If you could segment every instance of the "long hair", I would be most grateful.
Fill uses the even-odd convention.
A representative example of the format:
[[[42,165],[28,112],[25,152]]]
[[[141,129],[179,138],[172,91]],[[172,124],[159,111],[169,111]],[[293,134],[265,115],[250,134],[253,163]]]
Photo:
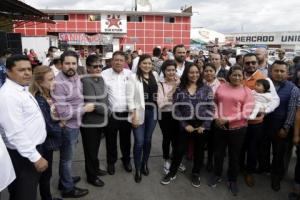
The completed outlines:
[[[143,77],[143,73],[140,67],[140,65],[144,60],[149,59],[150,59],[152,63],[152,59],[151,55],[147,54],[142,54],[139,59],[137,70],[136,74],[138,79],[141,81],[142,81]],[[149,74],[149,78],[153,78],[154,77],[152,73],[152,70]]]
[[[186,65],[180,80],[180,84],[179,87],[182,88],[187,88],[187,87],[189,84],[188,74],[191,68],[191,67],[195,66],[199,71],[199,80],[198,78],[196,85],[197,83],[197,88],[199,88],[203,86],[203,78],[201,72],[201,71],[197,65],[193,63],[191,63]]]
[[[52,71],[48,66],[37,66],[34,70],[32,80],[30,85],[29,88],[30,93],[35,97],[38,92],[42,97],[46,98],[45,99],[50,97],[50,93],[51,92],[47,91],[40,86],[40,83],[44,81],[45,74],[46,74]]]

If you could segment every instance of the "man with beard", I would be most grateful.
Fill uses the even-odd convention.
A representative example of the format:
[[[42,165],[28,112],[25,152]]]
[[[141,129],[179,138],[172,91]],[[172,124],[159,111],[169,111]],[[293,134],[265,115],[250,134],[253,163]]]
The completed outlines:
[[[182,45],[177,45],[173,48],[173,52],[176,64],[177,64],[176,73],[178,77],[182,77],[180,76],[182,75],[186,65],[188,64],[192,64],[189,62],[185,61],[186,59],[186,50],[185,46],[181,44]]]
[[[258,152],[258,148],[260,144],[261,140],[262,131],[263,125],[264,115],[272,112],[278,107],[279,103],[279,98],[276,92],[273,82],[268,78],[260,71],[258,69],[258,60],[255,54],[249,53],[244,55],[243,61],[244,73],[244,85],[253,90],[255,89],[256,85],[256,81],[260,79],[265,79],[269,81],[270,87],[270,92],[272,95],[272,101],[268,105],[268,106],[265,110],[261,110],[257,118],[253,120],[249,120],[248,123],[247,131],[243,149],[240,159],[240,163],[241,167],[245,169],[244,179],[248,187],[252,187],[256,184],[253,175],[256,170],[257,165],[257,161],[259,157]],[[246,152],[247,154],[246,165],[245,162],[245,156]]]
[[[62,197],[67,198],[78,198],[84,196],[88,194],[88,190],[78,188],[73,185],[80,180],[80,177],[72,177],[71,173],[72,169],[72,161],[75,145],[78,139],[79,129],[81,122],[82,115],[93,111],[96,106],[92,103],[88,103],[84,105],[84,102],[82,92],[82,84],[79,77],[76,72],[78,61],[78,55],[73,51],[65,51],[61,56],[62,69],[59,73],[55,78],[55,85],[54,90],[52,95],[58,116],[61,120],[65,122],[65,125],[63,129],[62,140],[62,146],[60,150],[59,177],[59,189],[62,190]]]
[[[258,60],[258,70],[262,72],[266,77],[270,75],[269,74],[270,67],[268,63],[268,53],[266,49],[264,48],[257,48],[255,52],[256,55]]]

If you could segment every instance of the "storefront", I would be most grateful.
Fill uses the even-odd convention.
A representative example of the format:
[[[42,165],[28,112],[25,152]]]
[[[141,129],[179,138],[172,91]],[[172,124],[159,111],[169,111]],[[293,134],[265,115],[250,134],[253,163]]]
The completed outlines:
[[[103,54],[120,49],[124,50],[141,50],[146,53],[152,53],[152,49],[156,46],[171,48],[177,44],[183,44],[189,47],[190,41],[191,15],[191,10],[178,13],[162,12],[147,12],[125,11],[101,11],[79,10],[40,10],[48,14],[49,18],[57,23],[55,24],[39,24],[34,22],[25,24],[14,29],[14,32],[21,33],[23,37],[30,36],[56,36],[59,41],[59,45],[63,47],[68,46],[74,46],[78,51],[83,51],[83,55],[92,51],[99,51]]]

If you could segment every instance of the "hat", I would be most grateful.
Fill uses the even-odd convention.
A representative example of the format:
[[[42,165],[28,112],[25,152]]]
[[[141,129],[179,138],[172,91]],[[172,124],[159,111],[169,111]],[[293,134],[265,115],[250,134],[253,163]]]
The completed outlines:
[[[103,58],[101,58],[105,60],[112,59],[113,55],[113,52],[107,52]]]

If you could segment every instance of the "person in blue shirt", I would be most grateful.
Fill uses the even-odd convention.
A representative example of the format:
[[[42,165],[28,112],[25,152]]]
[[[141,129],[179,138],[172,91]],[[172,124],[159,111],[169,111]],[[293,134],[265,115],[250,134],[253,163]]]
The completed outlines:
[[[2,50],[4,51],[0,51],[0,89],[1,87],[4,83],[6,78],[6,59],[12,55],[12,52],[8,50]]]

